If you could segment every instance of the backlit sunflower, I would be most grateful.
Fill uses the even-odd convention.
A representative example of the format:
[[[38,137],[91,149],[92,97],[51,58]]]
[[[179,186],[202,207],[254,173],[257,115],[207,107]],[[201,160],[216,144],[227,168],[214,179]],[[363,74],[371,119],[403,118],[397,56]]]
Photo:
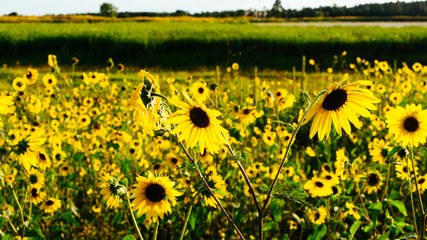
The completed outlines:
[[[13,98],[12,96],[0,96],[0,114],[6,114],[13,113],[15,111],[15,107],[12,105],[14,105]]]
[[[385,164],[386,158],[388,156],[390,148],[386,142],[384,140],[374,139],[373,147],[370,151],[370,155],[372,156],[372,161],[377,162],[381,164]]]
[[[419,189],[419,190],[421,194],[424,193],[424,192],[427,188],[427,174],[422,175],[424,176],[418,176],[417,178],[417,182]],[[411,191],[415,192],[416,191],[416,187],[417,186],[413,185],[413,190]]]
[[[163,220],[165,214],[171,213],[172,211],[171,204],[173,207],[176,203],[176,197],[181,195],[181,193],[174,189],[174,183],[167,177],[161,177],[163,176],[156,177],[150,173],[149,173],[147,178],[140,176],[136,177],[137,183],[133,185],[134,188],[130,191],[132,194],[134,210],[137,211],[137,216],[142,216],[140,215],[146,214],[146,218],[156,221],[158,217]]]
[[[38,204],[45,198],[46,194],[47,193],[41,192],[42,191],[38,188],[34,188],[34,187],[30,189],[29,200],[33,202],[32,203],[36,205]]]
[[[310,131],[310,138],[313,138],[317,132],[319,140],[321,140],[325,137],[328,138],[331,130],[331,125],[333,124],[338,134],[342,136],[342,129],[344,129],[347,134],[351,133],[350,121],[358,130],[362,126],[357,116],[359,114],[365,117],[370,117],[370,112],[366,109],[375,110],[378,108],[372,104],[380,102],[380,100],[373,96],[372,92],[363,88],[359,88],[359,86],[370,84],[370,81],[358,81],[344,85],[341,84],[348,79],[348,74],[345,74],[339,83],[333,84],[325,94],[317,100],[317,101],[309,110],[303,124],[307,123],[310,119],[314,117]]]
[[[416,147],[421,143],[422,144],[426,143],[427,135],[427,110],[422,110],[422,105],[409,104],[411,105],[406,105],[406,109],[399,106],[392,110],[387,114],[387,122],[390,134],[394,135],[397,142],[401,142],[403,146],[410,145]]]
[[[185,92],[184,95],[187,99],[189,103],[187,103],[177,100],[171,100],[172,103],[181,109],[170,115],[168,122],[170,124],[178,124],[171,132],[171,134],[178,134],[179,141],[185,141],[188,148],[192,148],[199,144],[199,151],[203,154],[205,150],[212,153],[216,153],[220,150],[220,146],[227,143],[227,141],[222,134],[228,137],[228,131],[220,125],[223,122],[215,118],[221,115],[220,111],[207,109],[207,107],[196,99],[196,101],[191,100]]]
[[[217,199],[221,199],[228,194],[227,189],[226,191],[227,186],[225,182],[221,176],[215,173],[209,175],[207,182],[210,188],[216,197]],[[209,192],[210,191],[204,190],[201,194],[206,204],[215,208],[217,204],[215,200]]]
[[[27,82],[28,85],[32,85],[36,83],[38,75],[38,71],[35,69],[29,68],[26,73],[25,72],[24,78],[26,78]]]
[[[125,190],[121,184],[117,181],[117,179],[106,173],[104,173],[104,175],[100,177],[101,182],[98,185],[99,188],[102,188],[100,192],[101,195],[103,195],[103,199],[107,201],[107,207],[111,208],[116,207],[119,205],[120,197],[125,194]]]
[[[242,124],[247,125],[248,125],[256,121],[256,117],[257,118],[261,117],[264,113],[263,111],[257,111],[255,107],[243,107],[240,112],[240,113],[239,117]]]
[[[24,78],[18,77],[14,79],[12,83],[13,88],[18,91],[22,91],[21,92],[25,90],[26,88],[27,83],[25,82],[27,82]]]
[[[182,161],[180,157],[173,153],[168,153],[166,157],[167,161],[168,164],[171,169],[175,169],[175,167],[182,163]]]
[[[56,79],[55,75],[47,73],[48,74],[44,75],[43,80],[43,84],[44,82],[45,86],[55,86],[57,82],[57,77]]]
[[[13,149],[14,154],[18,157],[19,163],[22,164],[27,171],[30,171],[31,166],[37,166],[38,162],[35,151],[38,147],[44,143],[46,139],[39,136],[34,135],[27,139],[22,139],[18,142],[17,147]]]
[[[46,214],[47,213],[53,213],[58,210],[61,206],[61,200],[53,198],[49,198],[48,200],[43,203],[40,207],[40,209],[44,210]]]
[[[313,177],[311,180],[307,181],[304,185],[304,189],[308,191],[309,195],[312,197],[325,197],[333,194],[333,191],[331,187],[330,183],[323,179],[317,177]]]

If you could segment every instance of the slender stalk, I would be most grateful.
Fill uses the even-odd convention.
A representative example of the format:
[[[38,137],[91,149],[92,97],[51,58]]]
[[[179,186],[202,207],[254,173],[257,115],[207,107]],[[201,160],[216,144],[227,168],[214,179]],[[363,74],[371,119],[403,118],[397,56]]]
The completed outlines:
[[[125,186],[122,185],[122,188],[125,190],[126,196],[127,201],[130,212],[132,217],[133,223],[134,224],[136,229],[137,229],[137,232],[141,240],[144,240],[140,231],[134,215],[130,201],[130,198],[127,190]]]
[[[153,238],[153,240],[157,240],[158,231],[160,223],[160,220],[158,219],[157,218],[156,223],[155,230]]]
[[[21,238],[24,239],[25,233],[25,227],[26,229],[24,218],[23,210],[15,192],[13,188],[13,186],[10,182],[9,184],[10,186],[14,197],[20,211],[21,221],[22,221],[23,229],[22,233]]]
[[[178,142],[188,158],[196,167],[197,172],[202,181],[203,184],[217,203],[221,210],[227,218],[232,225],[235,230],[239,236],[242,240],[246,240],[245,239],[238,228],[235,224],[234,222],[227,212],[218,199],[214,194],[209,186],[202,173],[199,167],[189,153],[185,147],[182,142],[178,141]]]
[[[12,222],[9,218],[10,217],[6,217],[6,219],[7,219],[9,223],[16,235],[20,235],[19,234]]]
[[[386,184],[383,190],[383,193],[381,198],[381,202],[383,202],[384,199],[386,194],[389,183],[390,175],[391,163],[389,163],[388,166],[388,170],[387,175]]]
[[[303,123],[308,111],[321,95],[322,95],[327,91],[321,91],[316,97],[305,110],[303,115],[297,126],[293,131],[288,146],[287,146],[285,154],[282,160],[279,168],[271,185],[267,194],[267,197],[262,208],[262,212],[264,212],[271,198],[271,193],[278,179],[280,173],[283,167],[288,155],[290,148],[291,147],[296,135]]]
[[[424,240],[425,228],[426,228],[425,223],[425,214],[426,214],[424,209],[420,191],[419,189],[417,177],[415,170],[414,160],[413,153],[413,146],[410,146],[410,158],[412,166],[412,170],[414,175],[414,178],[416,189],[417,194],[421,211],[422,215],[422,222],[420,231],[421,233],[421,237],[420,239]],[[412,192],[412,187],[411,190]]]
[[[186,218],[184,224],[182,228],[181,233],[179,240],[182,240],[184,238],[186,227],[188,223],[191,213],[193,205],[194,204],[191,204],[188,209],[186,214]]]
[[[419,235],[417,225],[415,212],[414,201],[412,191],[412,185],[411,174],[409,168],[409,162],[408,158],[406,158],[407,162],[408,170],[408,175],[409,187],[409,191],[411,199],[411,203],[412,211],[413,215],[414,225],[416,231],[417,239]]]
[[[261,209],[256,197],[253,187],[248,176],[239,160],[236,160],[237,163],[240,170],[241,171],[248,186],[253,199],[254,199],[255,204],[258,212],[259,214],[261,211]],[[229,151],[234,158],[236,157],[236,155],[235,153],[228,142],[228,141],[223,133],[221,133],[224,138],[227,142],[227,144],[226,145]]]
[[[367,210],[363,199],[361,195],[361,191],[359,187],[358,182],[356,182],[356,187],[359,198],[360,199],[365,212],[365,217],[370,223],[371,221],[371,219],[370,218]]]

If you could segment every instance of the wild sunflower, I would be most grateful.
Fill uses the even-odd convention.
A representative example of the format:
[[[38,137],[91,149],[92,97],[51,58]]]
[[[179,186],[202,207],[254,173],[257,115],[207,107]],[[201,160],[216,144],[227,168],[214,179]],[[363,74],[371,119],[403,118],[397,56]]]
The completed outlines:
[[[38,188],[39,189],[43,187],[45,183],[44,173],[38,171],[37,169],[33,168],[28,172],[30,184],[30,187],[34,188]]]
[[[397,142],[401,142],[403,146],[407,146],[409,143],[410,145],[416,147],[421,143],[422,144],[426,143],[427,135],[427,110],[422,110],[422,105],[409,104],[411,105],[406,105],[406,109],[399,106],[392,110],[387,115],[387,122],[389,130],[389,133],[395,136]]]
[[[14,112],[15,111],[15,107],[12,105],[14,105],[13,98],[12,96],[0,96],[0,114],[9,114]]]
[[[181,193],[173,188],[175,184],[167,177],[155,176],[150,173],[149,172],[148,177],[136,176],[137,183],[133,185],[134,188],[130,191],[132,194],[134,210],[137,211],[137,216],[142,216],[140,215],[146,214],[146,218],[155,221],[160,217],[160,219],[163,219],[165,214],[171,213],[172,211],[171,204],[173,207],[176,203],[176,197],[181,195]]]
[[[18,142],[17,147],[13,149],[14,154],[17,156],[19,161],[24,167],[27,171],[30,171],[31,166],[36,166],[38,165],[38,161],[35,154],[35,150],[41,145],[45,142],[46,139],[39,136],[34,135],[32,136],[31,136],[27,139],[22,139]]]
[[[346,204],[345,204],[348,209],[347,213],[346,211],[345,213],[352,216],[357,220],[359,220],[361,217],[356,208],[354,204],[350,202],[346,202]]]
[[[58,62],[57,64],[57,59],[56,55],[50,54],[48,56],[48,64],[50,67],[54,67],[57,66]]]
[[[383,184],[382,179],[383,181],[382,176],[379,172],[378,170],[369,170],[366,175],[366,186],[365,190],[370,194],[373,192],[377,192]]]
[[[40,207],[40,209],[44,210],[46,214],[47,213],[53,213],[58,210],[61,206],[61,200],[53,198],[49,198],[48,200],[43,203]]]
[[[313,209],[311,209],[309,210],[309,214],[308,216],[310,221],[315,224],[318,225],[322,224],[324,223],[327,216],[327,211],[325,207],[324,206],[320,206],[317,211]]]
[[[330,183],[326,181],[323,179],[317,177],[313,177],[311,180],[307,181],[304,185],[304,189],[308,191],[309,195],[312,197],[325,197],[333,194],[333,192]]]
[[[417,177],[417,183],[421,194],[424,193],[424,192],[427,188],[427,174],[425,174],[422,176]],[[414,184],[413,188],[413,192],[417,191],[416,190],[416,186]]]
[[[220,111],[207,109],[207,107],[196,99],[196,101],[191,100],[185,92],[184,95],[190,103],[186,103],[178,100],[171,100],[172,103],[181,109],[170,115],[168,122],[170,124],[178,124],[170,133],[173,134],[178,134],[179,141],[186,141],[188,147],[191,148],[195,147],[198,142],[199,146],[199,151],[203,154],[206,148],[208,152],[216,153],[220,150],[220,146],[227,143],[227,140],[224,138],[223,133],[228,139],[228,131],[220,125],[223,122],[215,118],[221,115]]]
[[[217,199],[221,199],[228,194],[227,189],[226,191],[227,186],[225,182],[221,176],[215,173],[210,175],[209,174],[208,182],[207,180],[208,185],[211,189]],[[216,208],[217,204],[215,200],[207,190],[203,190],[202,193],[201,193],[205,203],[210,206]]]
[[[43,192],[38,188],[33,187],[30,189],[29,200],[33,202],[32,203],[36,205],[40,203],[45,198],[46,194],[46,193]]]
[[[36,83],[38,75],[38,71],[35,69],[29,68],[25,74],[24,77],[27,81],[28,86],[29,85],[32,85]]]
[[[372,104],[380,102],[368,89],[359,88],[359,86],[369,84],[369,81],[358,81],[344,85],[341,84],[348,79],[348,74],[345,74],[339,83],[333,84],[329,89],[309,110],[303,124],[307,123],[312,118],[314,118],[310,131],[310,138],[313,138],[317,132],[320,141],[325,137],[328,138],[331,130],[331,125],[333,124],[338,134],[342,136],[342,127],[348,135],[351,133],[350,121],[356,128],[361,129],[361,124],[357,116],[359,114],[365,117],[369,117],[370,113],[367,109],[374,110],[378,108]]]
[[[26,88],[27,82],[24,78],[18,77],[13,80],[12,85],[14,89],[21,92],[25,90]]]
[[[45,86],[55,86],[57,82],[57,77],[56,79],[55,75],[47,73],[48,74],[44,75],[43,80],[43,84],[44,82]]]
[[[403,162],[397,161],[396,160],[395,168],[396,172],[396,176],[400,179],[406,181],[408,180],[408,171],[411,172],[415,172],[415,174],[418,174],[419,167],[415,166],[415,170],[410,163],[408,167],[407,161],[401,161]]]
[[[182,163],[182,161],[180,157],[173,153],[168,153],[166,157],[167,161],[168,164],[171,169],[176,169],[174,168],[178,166],[178,165]]]
[[[243,107],[240,112],[240,113],[239,117],[242,124],[247,125],[251,124],[251,123],[255,122],[256,118],[262,117],[261,116],[265,113],[261,110],[262,111],[258,111],[254,108],[256,107]]]
[[[125,194],[125,190],[121,184],[117,181],[117,179],[106,173],[104,173],[104,175],[100,177],[101,182],[98,185],[98,187],[102,188],[100,192],[101,195],[103,195],[103,199],[107,201],[107,207],[111,208],[116,207],[119,205],[120,197]]]
[[[207,101],[205,100],[209,98],[209,88],[207,87],[207,83],[206,83],[202,81],[198,81],[191,86],[190,91],[190,92],[193,97],[194,98],[202,102]]]
[[[386,142],[384,140],[374,139],[374,141],[372,149],[370,149],[370,154],[372,157],[372,161],[377,162],[381,164],[385,164],[386,158],[388,156],[390,148]]]
[[[275,141],[276,136],[276,132],[267,132],[263,134],[263,139],[265,143],[269,146],[273,145]]]

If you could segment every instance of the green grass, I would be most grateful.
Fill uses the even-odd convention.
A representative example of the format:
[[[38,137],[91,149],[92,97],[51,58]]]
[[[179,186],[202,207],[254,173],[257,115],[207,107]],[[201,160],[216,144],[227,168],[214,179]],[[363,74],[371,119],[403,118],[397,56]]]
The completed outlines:
[[[140,67],[159,66],[169,68],[191,69],[202,66],[223,65],[228,61],[240,63],[242,67],[256,66],[280,69],[289,69],[300,64],[302,55],[316,59],[324,68],[333,61],[332,56],[346,50],[350,59],[357,56],[368,59],[392,60],[427,63],[427,56],[423,53],[427,52],[427,30],[423,27],[392,28],[370,27],[306,27],[284,26],[262,26],[251,24],[211,23],[159,22],[145,22],[143,23],[34,23],[0,24],[0,63],[14,63],[19,60],[23,65],[36,65],[45,63],[48,54],[52,53],[58,55],[61,64],[69,64],[73,56],[78,57],[85,65],[97,65],[111,57],[117,62]]]

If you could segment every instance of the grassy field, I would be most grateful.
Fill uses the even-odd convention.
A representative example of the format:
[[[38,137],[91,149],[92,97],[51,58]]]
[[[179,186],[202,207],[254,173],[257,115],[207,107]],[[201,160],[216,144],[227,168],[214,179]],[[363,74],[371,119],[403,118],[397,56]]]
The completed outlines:
[[[316,59],[322,68],[328,67],[333,60],[333,56],[346,50],[350,59],[358,56],[371,60],[375,59],[405,61],[411,64],[417,61],[423,63],[427,62],[427,31],[422,27],[392,28],[364,27],[309,27],[303,28],[287,26],[260,26],[248,23],[244,24],[239,23],[173,22],[122,22],[118,23],[8,23],[0,24],[0,63],[13,65],[18,61],[23,65],[40,65],[44,63],[46,54],[57,54],[62,65],[71,64],[71,57],[78,57],[84,65],[96,65],[111,57],[116,61],[139,67],[160,66],[164,68],[181,69],[193,69],[202,66],[223,66],[230,62],[239,62],[243,69],[253,66],[266,67],[274,69],[292,69],[292,65],[300,69],[302,55]]]

